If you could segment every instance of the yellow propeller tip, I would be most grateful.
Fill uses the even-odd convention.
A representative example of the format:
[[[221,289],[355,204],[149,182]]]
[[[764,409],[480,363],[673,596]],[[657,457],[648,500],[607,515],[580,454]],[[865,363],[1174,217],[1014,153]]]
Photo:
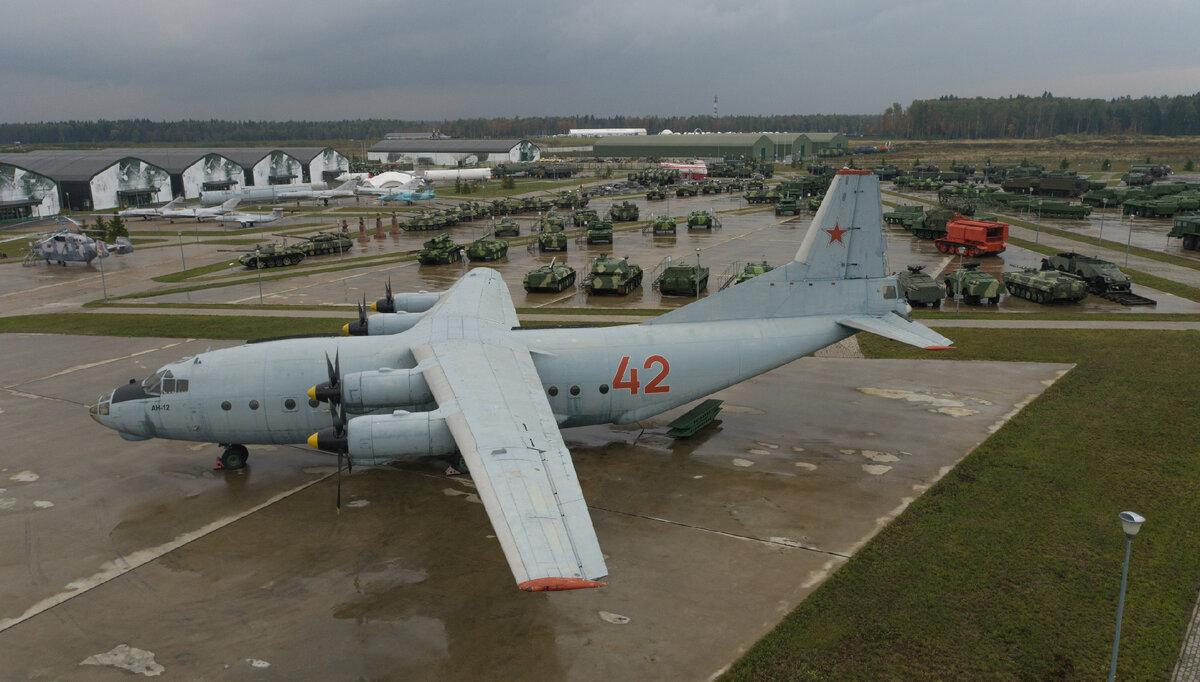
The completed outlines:
[[[314,432],[307,440],[307,444],[311,447],[315,449],[319,449],[318,444],[318,434]]]

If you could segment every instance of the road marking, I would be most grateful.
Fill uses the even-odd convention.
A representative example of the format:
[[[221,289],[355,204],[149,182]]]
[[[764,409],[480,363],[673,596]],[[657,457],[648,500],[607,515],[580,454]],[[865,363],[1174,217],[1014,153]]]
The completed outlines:
[[[186,340],[170,343],[160,347],[143,350],[122,356],[80,365],[73,366],[46,376],[41,377],[3,387],[9,389],[22,385],[42,381],[78,371],[92,368],[175,347],[196,340],[194,339],[184,339]]]
[[[65,590],[35,603],[19,616],[0,620],[0,633],[106,583],[122,576],[173,551],[189,544],[331,477],[331,473],[305,483],[293,489],[276,494],[264,502],[237,514],[213,521],[195,530],[183,534],[167,542],[154,547],[138,550],[128,555],[119,557],[102,565],[99,571],[90,576],[67,583]]]

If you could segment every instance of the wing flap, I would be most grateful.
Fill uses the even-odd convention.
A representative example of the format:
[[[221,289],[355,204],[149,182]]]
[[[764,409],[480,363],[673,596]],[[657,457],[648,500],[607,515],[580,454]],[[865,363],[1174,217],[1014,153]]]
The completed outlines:
[[[850,328],[871,333],[928,350],[941,350],[953,348],[952,341],[917,322],[904,319],[893,312],[882,316],[859,315],[839,320],[838,324]]]

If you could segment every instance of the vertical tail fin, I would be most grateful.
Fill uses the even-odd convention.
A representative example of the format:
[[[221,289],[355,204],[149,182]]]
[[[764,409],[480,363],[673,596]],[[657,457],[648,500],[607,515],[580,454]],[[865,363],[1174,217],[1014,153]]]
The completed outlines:
[[[838,171],[794,259],[798,279],[813,280],[876,278],[886,276],[886,246],[882,230],[882,211],[878,177],[866,170],[843,169]]]

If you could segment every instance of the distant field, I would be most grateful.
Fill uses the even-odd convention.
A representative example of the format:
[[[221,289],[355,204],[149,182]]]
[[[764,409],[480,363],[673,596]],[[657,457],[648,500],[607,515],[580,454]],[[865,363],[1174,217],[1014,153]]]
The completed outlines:
[[[1055,138],[1036,140],[993,139],[989,140],[891,140],[898,147],[894,153],[859,156],[859,165],[867,167],[884,162],[911,164],[916,160],[948,166],[955,162],[982,163],[989,159],[996,164],[1009,165],[1026,160],[1056,169],[1063,158],[1068,159],[1070,168],[1083,172],[1098,172],[1104,159],[1111,160],[1111,171],[1124,172],[1133,163],[1144,163],[1148,158],[1155,163],[1167,163],[1177,173],[1182,171],[1187,160],[1192,159],[1200,172],[1200,137],[1115,136],[1107,137],[1061,136]],[[856,140],[853,144],[881,145],[889,140]]]
[[[1179,400],[1200,381],[1195,355],[1199,336],[1193,332],[1102,332],[953,329],[957,350],[937,357],[967,360],[1073,362],[1077,365],[907,509],[731,668],[726,680],[995,680],[1102,679],[1108,671],[1124,543],[1116,513],[1129,508],[1149,518],[1134,543],[1117,679],[1166,679],[1173,668],[1200,583],[1195,557],[1200,555],[1199,455],[1200,414],[1190,400]],[[919,350],[860,334],[864,352],[870,357],[928,357]],[[985,391],[988,376],[977,377]]]

